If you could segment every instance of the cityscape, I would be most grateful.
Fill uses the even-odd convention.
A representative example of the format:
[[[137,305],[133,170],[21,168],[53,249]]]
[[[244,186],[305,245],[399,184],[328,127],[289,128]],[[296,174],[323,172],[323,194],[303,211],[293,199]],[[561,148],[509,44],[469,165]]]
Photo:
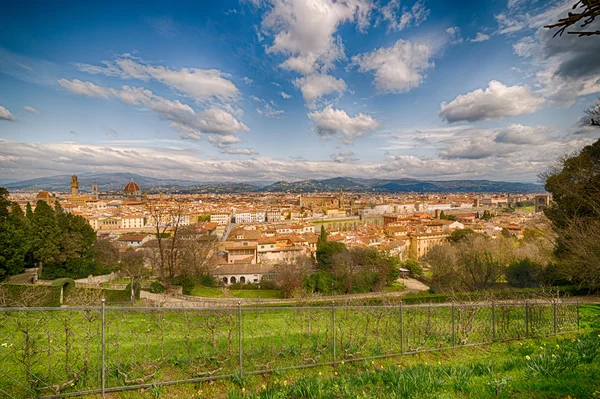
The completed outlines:
[[[34,0],[3,5],[0,21],[0,398],[225,398],[229,399],[412,398],[600,398],[600,125],[600,0],[513,0],[448,2],[441,0],[259,0],[45,3]]]

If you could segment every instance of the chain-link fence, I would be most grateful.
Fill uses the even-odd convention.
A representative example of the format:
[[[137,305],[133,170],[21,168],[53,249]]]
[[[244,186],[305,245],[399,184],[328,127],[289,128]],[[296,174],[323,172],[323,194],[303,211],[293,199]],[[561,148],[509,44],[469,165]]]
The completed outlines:
[[[48,398],[74,396],[186,382],[192,382],[295,368],[301,368],[436,350],[576,331],[578,327],[578,304],[564,301],[550,302],[376,306],[316,306],[297,307],[175,308],[121,307],[19,308],[0,308],[0,396],[10,398],[41,397]]]

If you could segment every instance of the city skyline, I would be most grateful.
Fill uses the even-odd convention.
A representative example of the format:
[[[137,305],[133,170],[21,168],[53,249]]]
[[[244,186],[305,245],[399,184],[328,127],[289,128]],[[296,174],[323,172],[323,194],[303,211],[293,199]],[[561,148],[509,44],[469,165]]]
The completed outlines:
[[[176,178],[200,181],[297,180],[350,176],[366,178],[475,179],[532,182],[555,159],[578,150],[600,137],[600,130],[578,126],[578,121],[600,92],[600,44],[597,39],[557,35],[542,26],[564,16],[574,1],[533,2],[518,0],[448,4],[442,1],[298,0],[245,0],[213,3],[182,3],[139,7],[144,3],[71,4],[45,9],[40,4],[6,6],[0,21],[0,178],[18,180],[69,173],[125,171],[160,178]]]

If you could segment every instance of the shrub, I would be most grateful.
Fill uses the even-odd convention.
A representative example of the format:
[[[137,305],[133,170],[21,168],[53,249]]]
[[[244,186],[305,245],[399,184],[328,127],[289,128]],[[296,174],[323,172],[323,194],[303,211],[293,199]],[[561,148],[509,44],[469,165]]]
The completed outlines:
[[[182,291],[184,295],[190,295],[193,289],[195,284],[192,278],[188,276],[184,276],[182,275],[175,277],[172,281],[172,285],[180,286],[182,287]]]
[[[150,283],[149,291],[152,293],[161,293],[165,292],[165,287],[159,282],[155,282],[157,281]]]
[[[414,260],[407,260],[404,265],[404,268],[408,269],[410,272],[411,277],[421,277],[423,274],[423,270],[418,261]]]
[[[52,286],[59,287],[63,288],[63,296],[66,297],[71,290],[71,289],[75,287],[75,282],[73,279],[67,278],[59,278],[61,279],[57,279],[52,282]]]
[[[0,307],[60,307],[60,287],[54,286],[16,284],[0,284]]]
[[[141,285],[138,281],[134,282],[134,295],[136,299],[139,299],[140,295]],[[131,283],[128,283],[124,291],[130,296],[131,287]],[[114,290],[112,291],[117,291],[119,292],[121,290]],[[107,300],[108,302],[108,297]]]
[[[540,277],[542,270],[542,266],[538,263],[525,258],[509,265],[505,273],[508,284],[514,287],[522,288],[535,287],[540,286]]]

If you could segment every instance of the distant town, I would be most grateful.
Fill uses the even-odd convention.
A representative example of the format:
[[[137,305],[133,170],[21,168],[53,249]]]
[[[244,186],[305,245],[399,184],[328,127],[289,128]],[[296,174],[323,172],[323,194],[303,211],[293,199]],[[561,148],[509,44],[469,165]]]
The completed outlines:
[[[279,193],[205,194],[149,194],[132,179],[119,191],[102,192],[94,181],[90,187],[82,187],[76,174],[70,180],[70,192],[12,192],[10,198],[25,210],[28,203],[35,209],[36,202],[41,200],[52,206],[57,202],[66,213],[83,216],[99,237],[113,241],[121,250],[156,247],[157,230],[168,234],[171,230],[189,226],[198,234],[212,237],[218,242],[217,249],[218,254],[210,268],[214,277],[226,284],[258,282],[264,277],[272,275],[277,264],[306,256],[314,257],[321,226],[328,232],[328,240],[342,243],[348,248],[373,248],[381,250],[403,261],[423,258],[435,245],[443,245],[455,230],[467,229],[495,238],[503,234],[521,238],[525,228],[534,226],[544,217],[540,213],[550,200],[550,195],[536,193],[524,194],[486,193],[376,194],[345,192],[341,185],[337,192],[313,194]]]

